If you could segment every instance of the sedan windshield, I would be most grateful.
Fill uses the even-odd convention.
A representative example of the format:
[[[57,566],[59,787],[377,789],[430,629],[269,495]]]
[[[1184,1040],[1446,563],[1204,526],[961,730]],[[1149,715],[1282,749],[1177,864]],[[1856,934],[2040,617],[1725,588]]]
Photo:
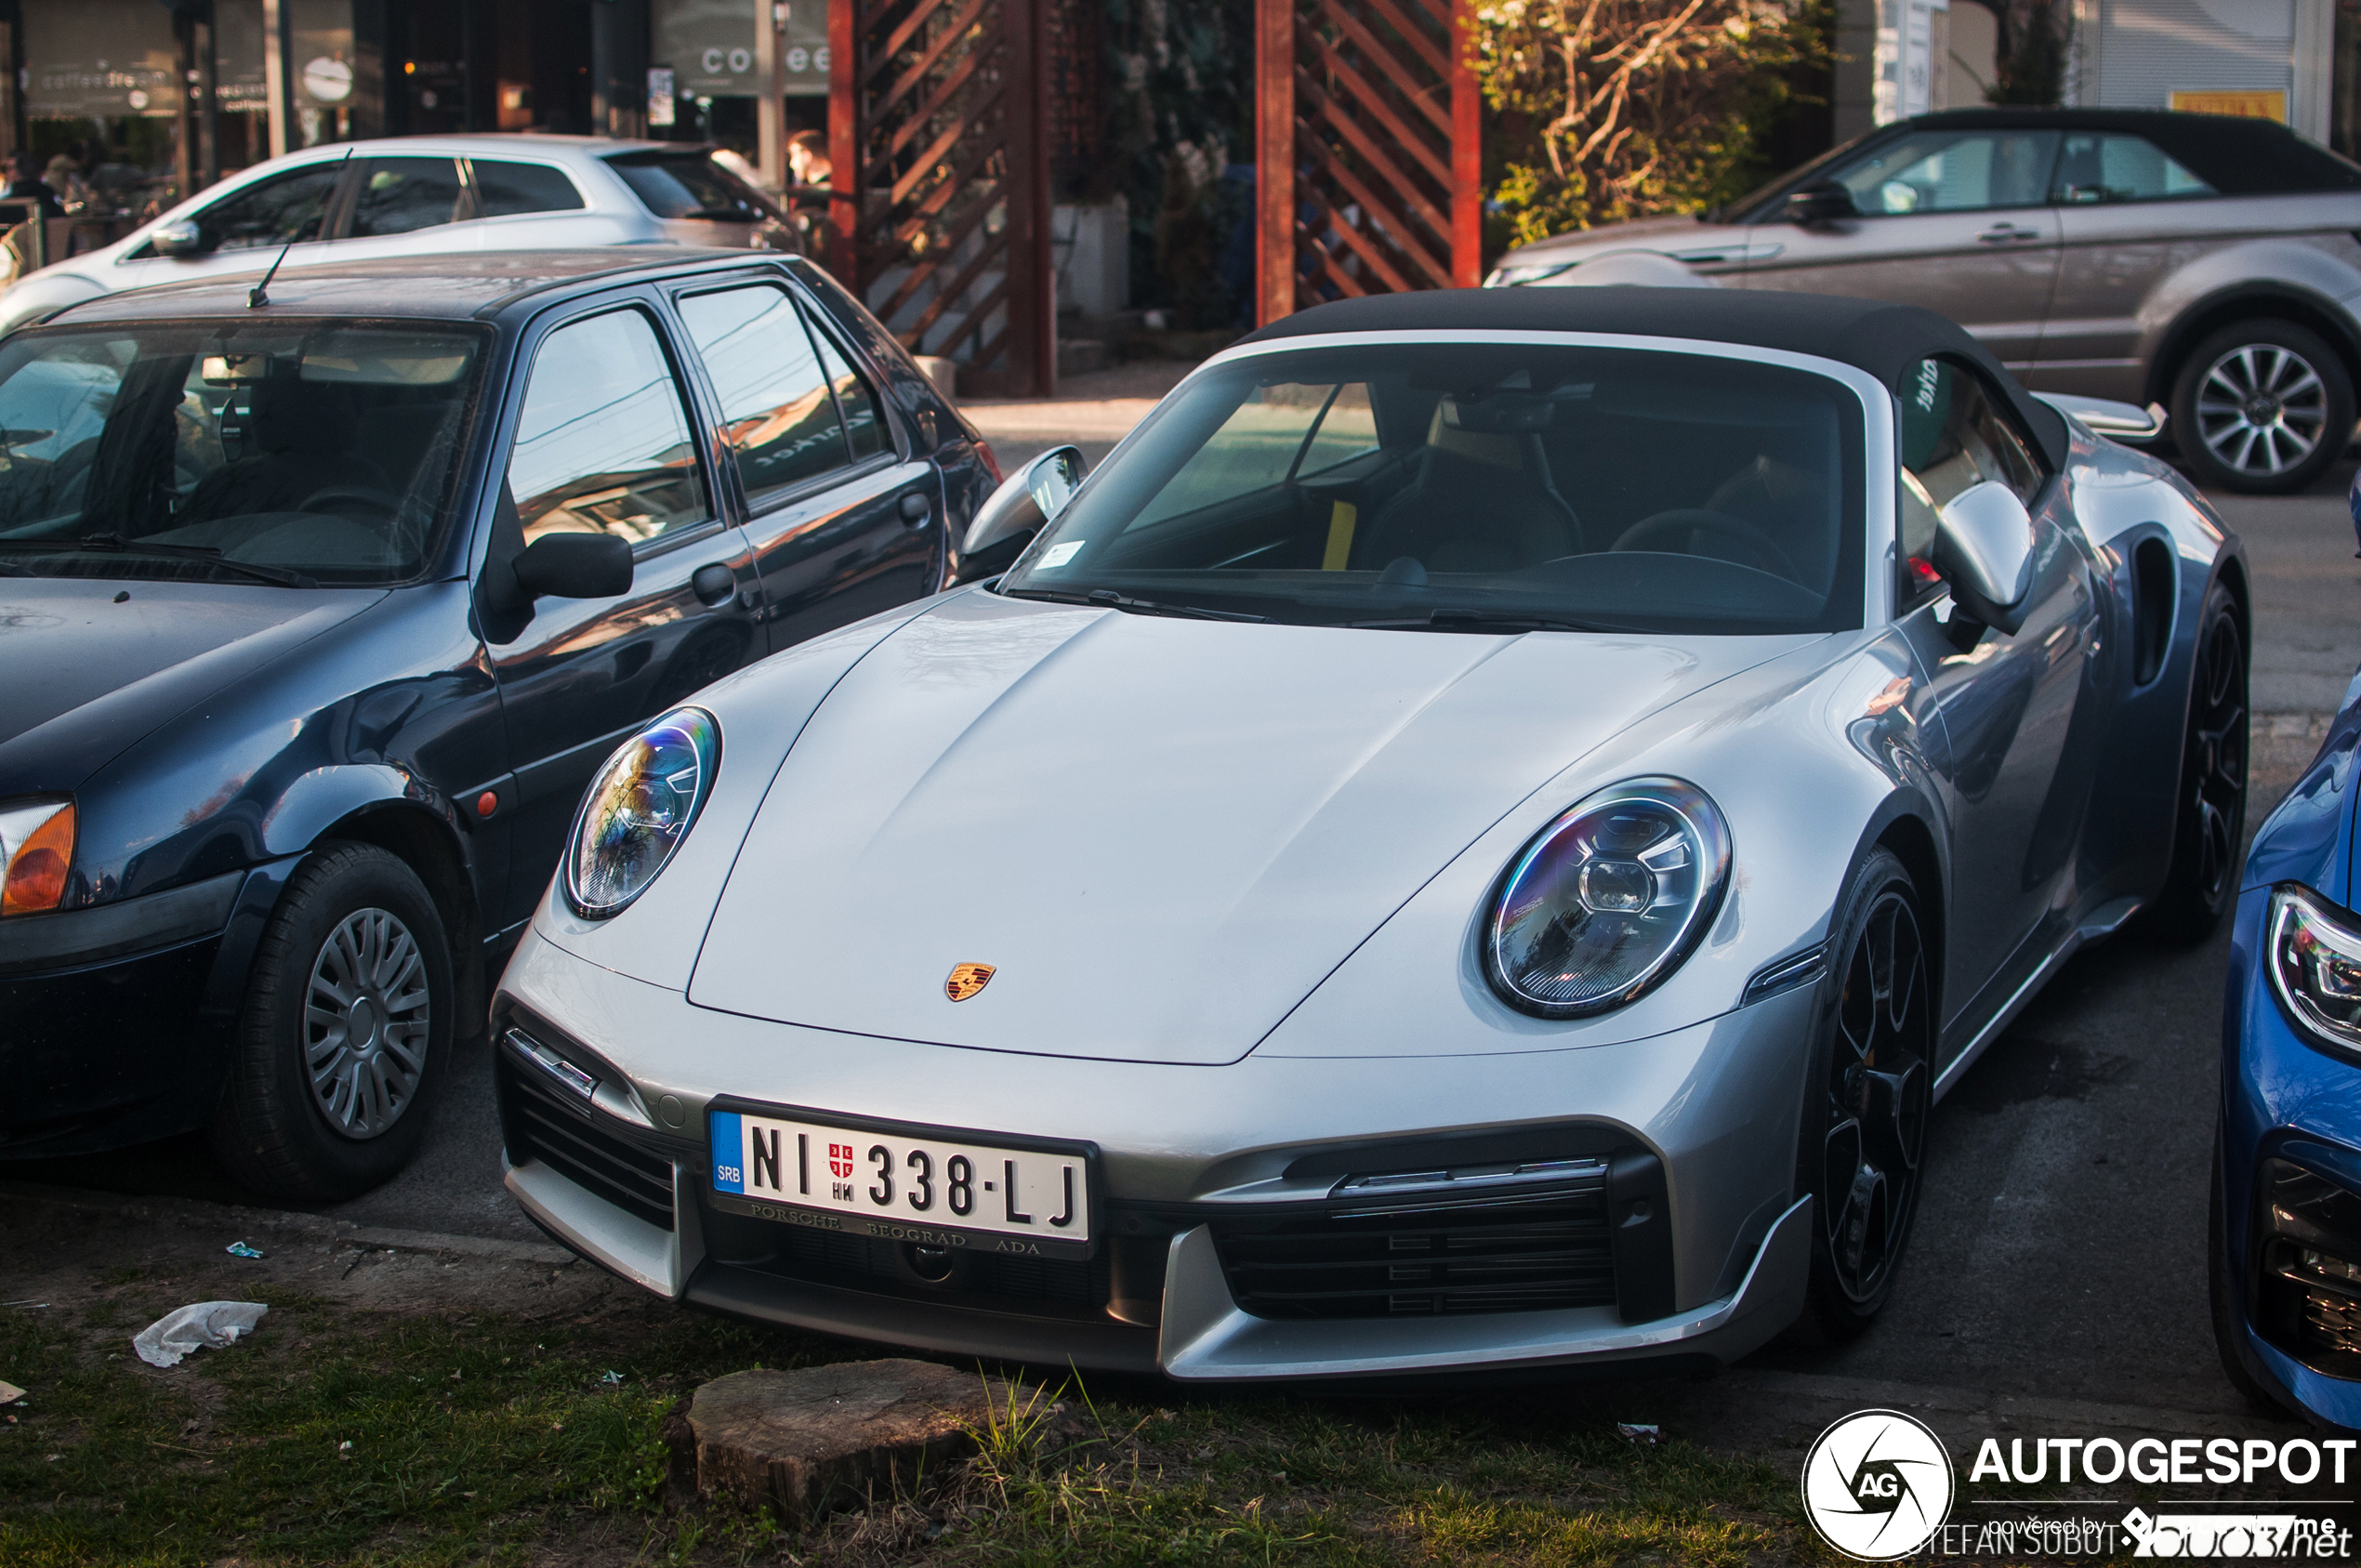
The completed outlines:
[[[1306,349],[1245,357],[1192,378],[1084,488],[999,586],[1012,596],[1106,603],[1143,613],[1246,615],[1295,623],[1485,632],[1550,628],[1746,634],[1846,629],[1862,625],[1863,404],[1841,382],[1799,370],[1702,354],[1556,345],[1433,343]]]
[[[400,582],[422,571],[445,513],[475,389],[482,337],[471,328],[280,322],[212,325],[125,325],[21,335],[0,346],[0,574],[204,576],[303,585]]]

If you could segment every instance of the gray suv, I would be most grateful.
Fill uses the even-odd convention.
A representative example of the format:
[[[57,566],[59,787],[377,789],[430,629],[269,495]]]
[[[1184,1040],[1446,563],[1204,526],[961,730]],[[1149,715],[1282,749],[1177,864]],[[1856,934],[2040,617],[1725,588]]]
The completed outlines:
[[[1741,201],[1698,217],[1651,219],[1557,237],[1508,254],[1487,281],[1491,286],[1632,283],[1778,289],[1890,299],[1928,306],[1961,323],[2036,390],[2166,405],[2182,459],[2202,483],[2255,494],[2298,490],[2333,461],[2354,433],[2361,341],[2361,167],[2271,122],[2142,111],[1993,109],[1936,113],[1893,125],[1829,152]]]

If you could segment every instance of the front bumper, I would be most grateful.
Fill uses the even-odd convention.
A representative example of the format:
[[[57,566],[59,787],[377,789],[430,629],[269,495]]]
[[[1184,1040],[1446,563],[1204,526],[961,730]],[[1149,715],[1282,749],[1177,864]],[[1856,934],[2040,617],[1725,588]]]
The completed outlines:
[[[692,1008],[682,995],[593,967],[528,933],[495,1000],[510,1191],[543,1229],[588,1258],[654,1292],[745,1316],[924,1349],[1203,1379],[1346,1378],[1659,1359],[1725,1364],[1766,1342],[1800,1310],[1809,1270],[1810,1206],[1792,1194],[1804,1050],[1816,993],[1802,989],[1654,1039],[1559,1052],[1383,1059],[1256,1059],[1219,1068],[1022,1057],[798,1028]],[[719,1214],[706,1197],[705,1107],[722,1095],[838,1113],[1088,1142],[1099,1149],[1104,1191],[1101,1247],[1092,1260],[972,1271],[930,1287],[890,1244]],[[1413,1283],[1345,1318],[1240,1302],[1241,1236],[1320,1226],[1336,1207],[1334,1171],[1412,1169],[1512,1147],[1511,1159],[1579,1157],[1596,1167],[1595,1186],[1560,1192],[1558,1208],[1414,1221],[1471,1229],[1378,1245],[1493,1248],[1522,1220],[1550,1246],[1589,1247],[1604,1284],[1583,1295],[1576,1268],[1527,1285],[1545,1305],[1526,1311]],[[512,1023],[603,1086],[596,1102],[505,1038]],[[1391,1266],[1377,1258],[1378,1278],[1435,1278],[1425,1258]]]
[[[118,1147],[188,1130],[204,1123],[217,1103],[227,1061],[223,1023],[236,1006],[255,942],[284,876],[281,866],[226,873],[200,882],[85,910],[10,917],[0,929],[0,1153],[19,1157],[71,1154]]]
[[[2264,968],[2270,889],[2247,889],[2237,905],[2226,997],[2222,1132],[2223,1257],[2233,1344],[2227,1348],[2289,1405],[2334,1426],[2361,1430],[2361,1353],[2339,1350],[2340,1333],[2318,1324],[2340,1316],[2346,1292],[2332,1278],[2313,1288],[2286,1277],[2291,1254],[2307,1246],[2361,1266],[2361,1226],[2345,1220],[2361,1211],[2361,1063],[2312,1042],[2288,1018]],[[2272,1196],[2288,1192],[2291,1172],[2328,1202],[2326,1232]],[[2349,1291],[2361,1315],[2361,1285]]]

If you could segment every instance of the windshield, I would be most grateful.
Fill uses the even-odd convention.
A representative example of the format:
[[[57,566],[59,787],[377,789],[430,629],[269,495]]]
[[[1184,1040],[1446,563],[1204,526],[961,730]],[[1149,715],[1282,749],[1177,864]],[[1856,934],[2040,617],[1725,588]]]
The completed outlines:
[[[776,216],[776,210],[762,194],[702,152],[679,153],[640,152],[613,157],[607,161],[651,212],[659,218],[755,222]]]
[[[1197,376],[1158,408],[1130,443],[1088,481],[999,586],[1004,594],[1060,599],[1115,594],[1133,607],[1256,615],[1291,623],[1483,630],[1547,623],[1581,629],[1748,634],[1845,629],[1862,625],[1862,403],[1842,383],[1806,372],[1700,354],[1566,346],[1431,343],[1308,349],[1243,358]]]
[[[288,584],[398,582],[422,571],[444,514],[476,386],[481,335],[466,328],[281,322],[121,326],[20,335],[0,345],[0,574],[208,576]]]

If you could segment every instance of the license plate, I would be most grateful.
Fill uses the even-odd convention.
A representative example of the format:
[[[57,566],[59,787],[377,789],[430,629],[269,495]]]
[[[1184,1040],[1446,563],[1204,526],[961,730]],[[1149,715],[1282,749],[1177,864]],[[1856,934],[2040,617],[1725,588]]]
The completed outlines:
[[[1082,1151],[1009,1146],[956,1134],[885,1131],[747,1112],[710,1112],[712,1188],[720,1206],[735,1212],[886,1238],[1013,1254],[1088,1256],[1093,1238],[1089,1161]]]

